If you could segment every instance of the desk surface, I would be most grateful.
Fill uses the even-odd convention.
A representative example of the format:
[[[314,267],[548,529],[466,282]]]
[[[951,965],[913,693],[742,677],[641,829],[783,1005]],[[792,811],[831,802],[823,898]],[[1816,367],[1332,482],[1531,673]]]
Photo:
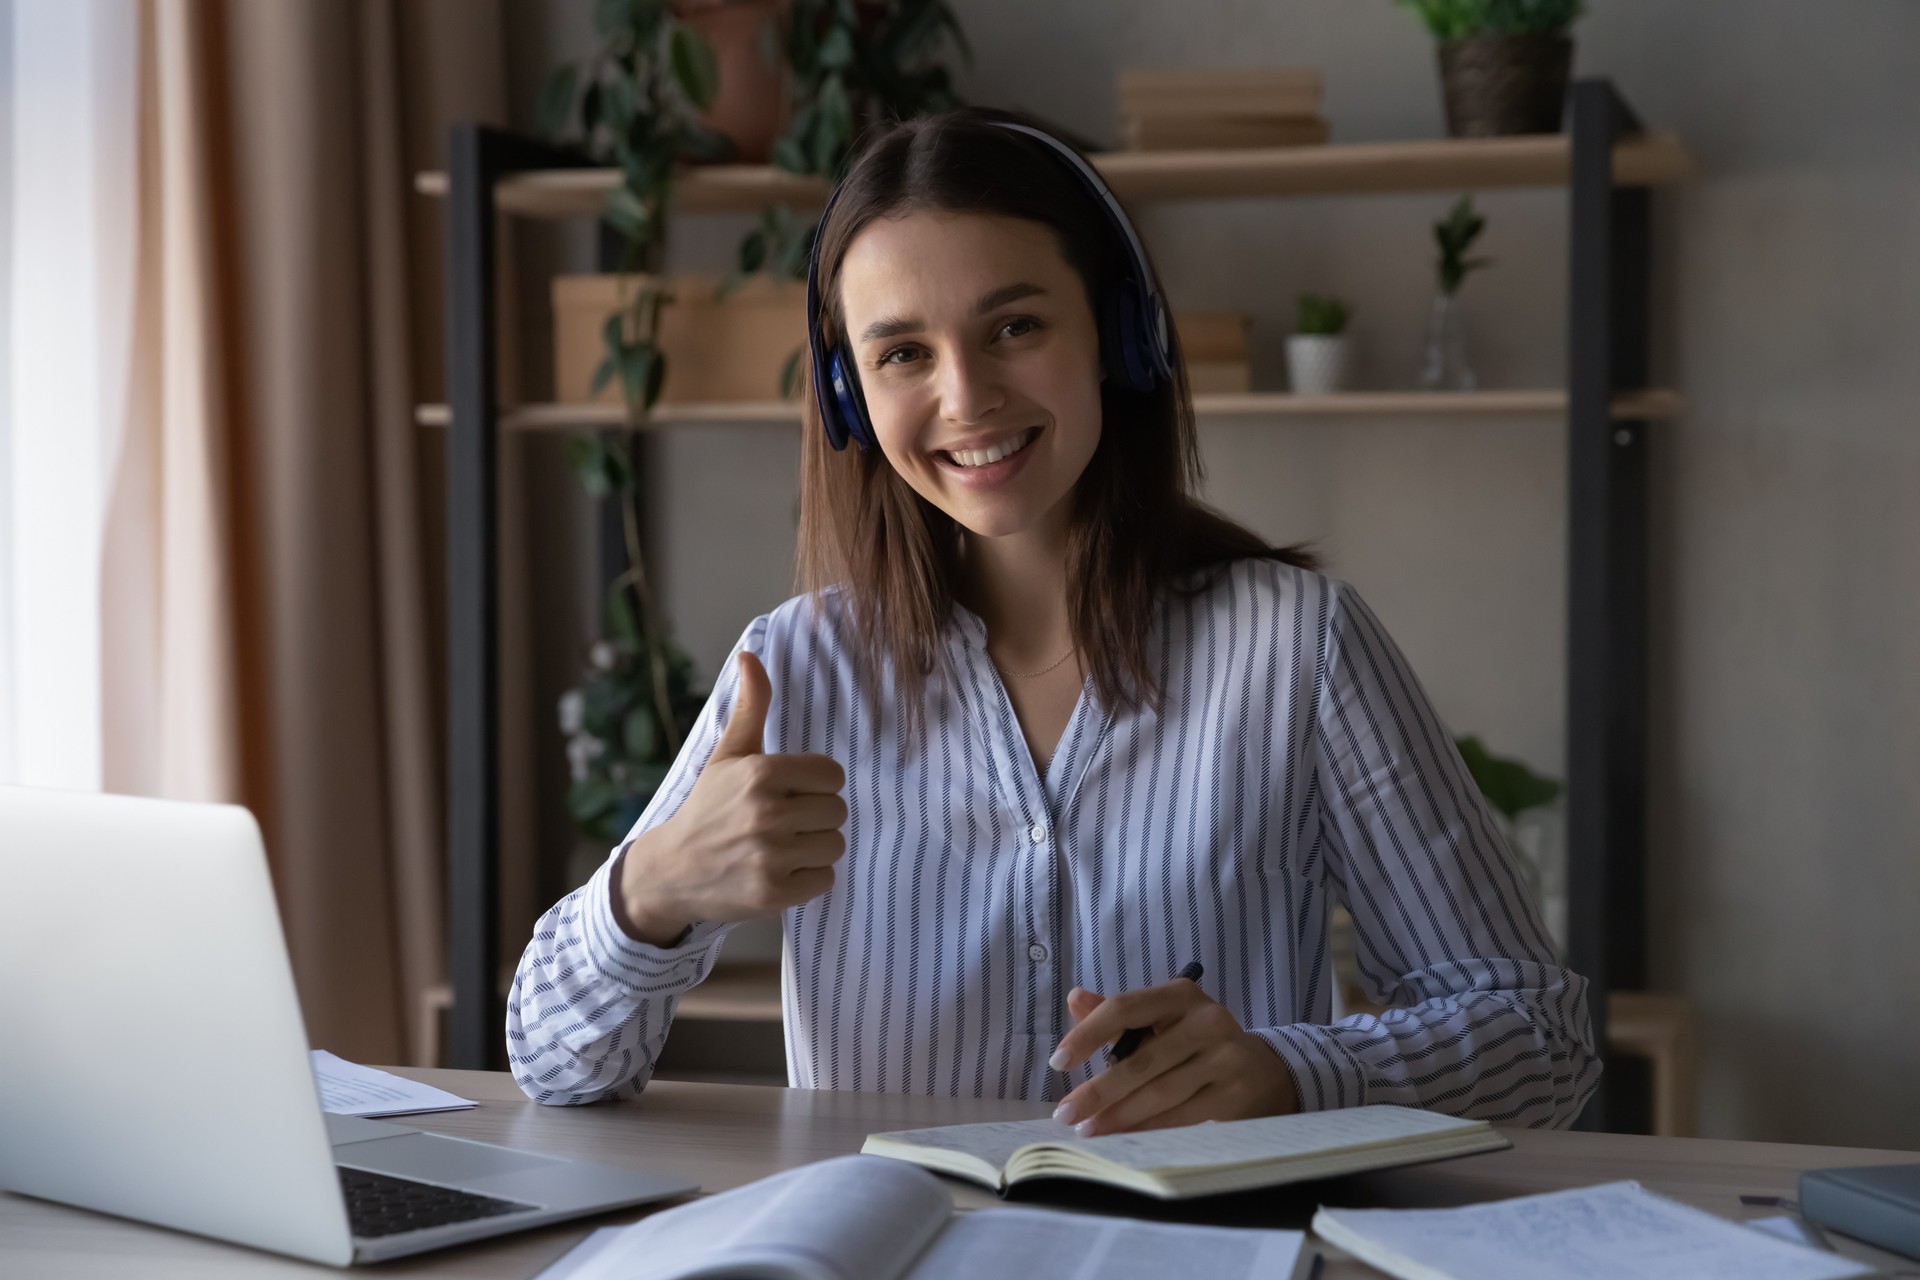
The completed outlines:
[[[1035,1116],[1032,1104],[656,1081],[640,1098],[585,1108],[548,1108],[529,1104],[506,1074],[406,1069],[405,1073],[478,1101],[476,1110],[406,1118],[420,1128],[602,1162],[656,1167],[688,1176],[712,1193],[811,1161],[857,1151],[869,1131]],[[1156,1209],[1155,1217],[1249,1223],[1257,1212],[1269,1225],[1301,1227],[1316,1203],[1407,1207],[1457,1204],[1630,1178],[1666,1195],[1733,1219],[1779,1212],[1740,1206],[1741,1193],[1794,1194],[1799,1172],[1817,1167],[1920,1161],[1920,1152],[1514,1130],[1512,1150],[1318,1183],[1309,1190]],[[153,1280],[340,1275],[337,1271],[0,1192],[0,1274],[14,1280],[46,1276],[72,1280],[139,1275]],[[590,1229],[640,1216],[631,1210],[378,1266],[365,1275],[531,1278]],[[981,1187],[950,1181],[958,1207],[969,1210],[1001,1203]],[[1330,1248],[1326,1279],[1379,1274]],[[1849,1241],[1837,1242],[1852,1255],[1892,1266],[1900,1261]],[[1077,1207],[1113,1209],[1110,1196]]]

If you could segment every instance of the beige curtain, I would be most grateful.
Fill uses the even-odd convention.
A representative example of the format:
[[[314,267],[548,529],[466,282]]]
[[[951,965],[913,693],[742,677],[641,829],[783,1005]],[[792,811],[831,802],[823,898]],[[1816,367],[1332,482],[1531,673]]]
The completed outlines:
[[[104,580],[107,789],[246,803],[264,828],[309,1032],[315,1044],[365,1062],[418,1061],[428,1033],[422,997],[444,972],[438,452],[412,423],[414,401],[440,395],[440,209],[411,192],[412,172],[438,165],[448,121],[503,117],[504,64],[498,4],[449,0],[143,0],[142,194],[132,402],[116,468]]]

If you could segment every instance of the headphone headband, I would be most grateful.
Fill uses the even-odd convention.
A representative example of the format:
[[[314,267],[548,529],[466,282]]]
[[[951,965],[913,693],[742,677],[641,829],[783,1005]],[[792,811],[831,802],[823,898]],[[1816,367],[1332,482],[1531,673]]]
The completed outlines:
[[[1096,172],[1074,149],[1041,129],[1015,122],[994,120],[988,123],[1037,138],[1058,155],[1097,201],[1125,243],[1132,274],[1114,288],[1106,313],[1098,317],[1109,374],[1134,391],[1147,391],[1172,377],[1166,309],[1139,238],[1119,203]],[[809,353],[814,394],[830,444],[840,451],[851,437],[864,450],[876,444],[857,369],[842,343],[825,343],[821,336],[818,277],[820,235],[844,187],[844,179],[830,195],[816,229],[809,253],[806,298]]]

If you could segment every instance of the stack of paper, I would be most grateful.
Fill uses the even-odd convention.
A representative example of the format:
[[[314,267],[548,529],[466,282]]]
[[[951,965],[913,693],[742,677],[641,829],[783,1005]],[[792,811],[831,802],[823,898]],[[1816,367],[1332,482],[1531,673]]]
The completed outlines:
[[[311,1050],[311,1065],[324,1112],[370,1118],[470,1108],[477,1104],[439,1089],[373,1068],[349,1062],[323,1050]]]

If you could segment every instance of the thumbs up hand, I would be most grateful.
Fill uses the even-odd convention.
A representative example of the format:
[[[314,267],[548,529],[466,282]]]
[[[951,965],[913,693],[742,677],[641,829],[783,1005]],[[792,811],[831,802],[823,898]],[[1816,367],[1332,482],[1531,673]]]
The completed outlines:
[[[764,727],[772,696],[770,680],[757,656],[743,649],[739,655],[739,684],[734,706],[720,739],[686,800],[672,818],[641,835],[629,846],[616,872],[615,913],[622,927],[631,937],[663,947],[676,941],[693,920],[730,921],[770,915],[824,893],[834,882],[833,864],[844,854],[847,807],[840,794],[846,778],[841,765],[828,755],[763,752]]]

